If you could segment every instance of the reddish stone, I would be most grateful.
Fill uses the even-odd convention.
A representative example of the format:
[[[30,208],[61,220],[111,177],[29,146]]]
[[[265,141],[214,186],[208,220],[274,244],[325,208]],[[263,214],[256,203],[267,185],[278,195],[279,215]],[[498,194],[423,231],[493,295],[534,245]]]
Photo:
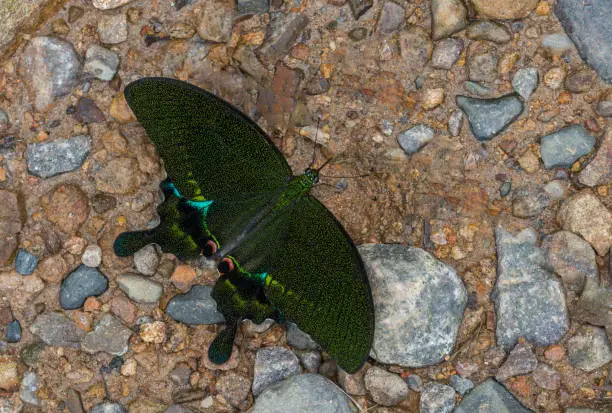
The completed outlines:
[[[112,299],[110,303],[111,305],[111,312],[116,315],[123,320],[126,324],[131,325],[135,322],[136,316],[136,306],[123,296],[119,296]]]
[[[194,268],[190,266],[186,265],[178,265],[175,269],[170,279],[173,284],[180,290],[185,292],[190,289],[196,277],[196,273]]]
[[[49,197],[45,207],[45,211],[48,218],[51,222],[55,223],[60,230],[67,234],[75,234],[89,215],[89,210],[88,199],[85,193],[77,186],[73,184],[62,184],[55,188]]]
[[[273,80],[270,88],[261,88],[259,91],[259,96],[257,104],[257,110],[261,113],[271,129],[284,129],[288,122],[295,107],[296,101],[295,97],[297,92],[298,87],[302,79],[303,75],[301,71],[292,69],[279,62],[276,68]]]
[[[566,356],[566,352],[564,347],[560,345],[550,345],[545,351],[544,355],[546,359],[553,361],[559,361],[563,360]]]
[[[0,266],[8,265],[12,258],[18,244],[18,234],[22,228],[22,221],[17,194],[8,191],[0,190],[0,205],[3,205],[0,209]]]

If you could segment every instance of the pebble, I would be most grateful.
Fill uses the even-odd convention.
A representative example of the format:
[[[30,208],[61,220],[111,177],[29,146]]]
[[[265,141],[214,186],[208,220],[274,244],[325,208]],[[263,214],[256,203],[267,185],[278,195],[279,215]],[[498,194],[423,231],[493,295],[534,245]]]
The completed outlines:
[[[561,0],[554,3],[554,13],[561,23],[565,31],[569,35],[576,46],[582,58],[595,70],[604,81],[612,82],[612,47],[612,28],[609,23],[612,19],[612,9],[604,2],[591,2],[588,7],[583,7],[581,3],[570,0]]]
[[[153,343],[160,344],[166,341],[166,333],[167,329],[165,323],[161,321],[151,321],[153,322],[144,323],[139,326],[139,335],[142,340],[147,343]]]
[[[448,123],[448,129],[451,135],[455,137],[460,135],[462,129],[464,116],[463,111],[459,110],[454,110],[449,118]]]
[[[5,337],[8,343],[16,343],[20,341],[22,336],[22,330],[20,322],[18,320],[14,320],[7,324]]]
[[[474,385],[472,381],[455,374],[450,377],[449,383],[458,394],[464,395],[474,388]]]
[[[481,413],[529,413],[532,411],[522,406],[520,402],[509,392],[501,385],[492,379],[489,379],[479,385],[466,396],[463,399],[453,413],[472,413],[476,412]]]
[[[392,325],[377,317],[374,341],[370,355],[381,363],[413,367],[418,367],[436,364],[443,360],[452,350],[467,301],[467,294],[464,286],[453,269],[421,249],[397,245],[383,245],[367,244],[358,248],[363,259],[369,278],[376,310],[376,314],[387,314],[385,319],[393,320]]]
[[[367,370],[367,365],[352,374],[350,374],[341,369],[338,369],[338,382],[345,391],[350,395],[359,395],[363,396],[367,394],[367,391],[365,387],[364,377]]]
[[[430,382],[425,385],[421,393],[420,402],[420,413],[450,413],[453,409],[455,405],[455,392],[452,387],[434,382]]]
[[[394,406],[408,397],[408,386],[402,378],[396,374],[391,373],[377,366],[373,366],[367,370],[364,379],[365,386],[374,402],[383,406]]]
[[[421,73],[428,62],[431,56],[433,49],[433,45],[428,33],[418,26],[412,26],[400,32],[399,37],[400,55],[401,61],[404,66],[404,70],[408,73]]]
[[[533,373],[533,378],[536,384],[540,387],[549,390],[557,390],[560,388],[561,378],[559,374],[555,369],[550,366],[546,364],[540,363],[537,367]]]
[[[581,171],[578,177],[579,181],[584,185],[591,187],[608,184],[612,181],[612,128],[608,128],[606,133],[602,140],[599,148],[596,154],[586,167]]]
[[[46,346],[44,342],[40,341],[36,341],[24,346],[20,352],[20,358],[23,363],[27,366],[33,369],[36,369],[41,353]]]
[[[555,180],[551,181],[544,186],[544,190],[545,190],[552,200],[559,200],[564,199],[568,190],[568,185],[567,181],[560,180],[559,178]]]
[[[330,82],[323,77],[319,76],[313,76],[306,86],[305,93],[309,95],[317,95],[326,93],[330,87]]]
[[[73,23],[77,21],[83,16],[85,12],[83,8],[76,6],[70,6],[68,10],[68,22],[72,24]]]
[[[89,46],[86,52],[84,68],[84,72],[90,74],[103,81],[111,81],[116,74],[119,66],[119,55],[115,52],[96,44]]]
[[[461,0],[433,0],[431,5],[432,17],[432,36],[434,40],[439,40],[449,36],[454,33],[459,31],[466,27],[468,22],[467,17],[467,11]]]
[[[292,375],[300,374],[301,370],[299,360],[293,352],[283,347],[265,347],[258,350],[255,357],[254,374],[252,389],[253,395],[257,396],[261,393],[268,387],[273,384],[281,381]]]
[[[70,310],[76,309],[82,307],[86,299],[91,296],[98,296],[105,292],[108,288],[108,278],[96,268],[89,267],[82,264],[67,276],[62,282],[59,295],[60,303],[63,309]]]
[[[309,22],[308,16],[302,14],[297,14],[290,22],[277,28],[258,50],[257,55],[265,65],[270,66],[274,65],[277,61],[287,54],[302,33],[306,28]]]
[[[539,79],[538,72],[536,68],[524,68],[517,71],[512,80],[512,86],[515,91],[525,100],[529,100],[532,94],[537,88]]]
[[[494,50],[492,50],[482,53],[470,55],[467,63],[469,80],[476,82],[493,83],[498,77],[498,58]]]
[[[595,252],[591,246],[579,236],[570,231],[558,231],[552,235],[548,249],[548,262],[556,273],[561,277],[566,288],[570,291],[575,291],[579,293],[583,290],[587,277],[597,280],[599,278]]]
[[[124,355],[128,350],[129,340],[132,334],[131,330],[123,325],[117,318],[110,314],[105,314],[99,322],[95,325],[94,330],[86,334],[81,343],[81,349],[87,353],[92,354],[100,352],[104,352],[108,354],[120,356]]]
[[[480,141],[484,141],[489,140],[501,133],[506,127],[517,119],[523,111],[523,104],[517,96],[513,94],[494,99],[482,99],[474,98],[458,95],[456,98],[457,104],[467,115],[471,130],[476,139]]]
[[[479,96],[483,97],[487,97],[492,95],[492,90],[488,87],[476,82],[469,81],[465,81],[463,84],[465,90],[470,94]]]
[[[99,193],[95,195],[90,199],[90,204],[96,213],[102,214],[116,207],[117,203],[116,199],[112,196],[107,194]]]
[[[76,326],[73,321],[60,313],[52,312],[50,313],[44,313],[38,316],[30,327],[31,333],[40,337],[47,345],[63,347],[77,347],[85,333],[85,332]]]
[[[230,40],[232,31],[235,12],[234,2],[224,0],[219,1],[210,1],[204,2],[198,10],[200,21],[196,31],[203,40],[222,43]]]
[[[538,361],[531,347],[528,343],[519,343],[513,349],[504,363],[498,370],[495,377],[500,382],[504,381],[512,377],[520,375],[525,375],[532,372],[537,367]]]
[[[543,81],[545,85],[551,89],[555,90],[560,88],[563,84],[566,74],[565,69],[558,67],[554,67],[547,71],[545,75]]]
[[[415,374],[409,374],[411,375],[407,376],[405,380],[407,384],[409,389],[414,391],[417,392],[421,392],[423,389],[423,382],[420,376],[419,376]]]
[[[510,20],[520,19],[527,17],[536,7],[538,3],[538,0],[472,0],[473,7],[479,16],[493,19]]]
[[[249,395],[251,384],[251,380],[245,376],[232,372],[228,372],[220,377],[217,381],[215,387],[219,394],[225,398],[232,406],[237,407],[247,399]]]
[[[239,15],[246,14],[259,14],[268,13],[270,6],[270,0],[237,0],[236,5],[237,11]]]
[[[92,148],[92,141],[90,136],[86,135],[79,135],[67,139],[61,138],[56,139],[50,142],[35,143],[27,145],[27,167],[29,173],[41,178],[48,178],[66,172],[74,171],[82,165]]]
[[[317,351],[302,351],[304,352],[299,352],[298,356],[303,366],[308,373],[316,373],[319,369],[321,365],[321,354]]]
[[[554,33],[542,36],[540,44],[541,44],[542,48],[548,51],[552,54],[557,56],[561,56],[566,52],[572,50],[574,46],[570,38],[564,33]]]
[[[87,196],[80,187],[75,184],[68,183],[56,186],[52,191],[48,198],[48,203],[45,199],[43,205],[47,219],[55,224],[63,233],[71,235],[76,233],[89,216],[89,208]]]
[[[89,413],[127,413],[127,409],[120,404],[111,402],[105,402],[94,405]]]
[[[141,274],[149,276],[154,275],[160,262],[160,257],[157,250],[156,246],[154,244],[150,244],[137,251],[134,255],[134,263],[137,270]]]
[[[360,27],[359,27],[352,29],[349,33],[349,38],[354,41],[357,42],[362,40],[366,38],[368,31],[366,28]]]
[[[301,350],[315,350],[320,349],[318,345],[311,337],[311,336],[299,329],[299,327],[294,323],[289,322],[287,328],[287,343],[294,348]]]
[[[612,245],[612,214],[604,204],[594,195],[588,191],[583,191],[574,195],[563,204],[557,214],[557,220],[564,230],[570,231],[579,235],[592,245],[598,255],[605,256]]]
[[[446,38],[437,42],[432,52],[431,63],[432,67],[439,69],[449,70],[458,60],[464,48],[464,41],[460,38]]]
[[[128,274],[121,274],[117,279],[117,283],[120,289],[126,293],[131,299],[139,303],[148,304],[157,303],[163,292],[163,286],[157,282],[138,275]]]
[[[530,173],[538,172],[540,165],[538,156],[534,154],[531,150],[527,150],[525,153],[518,158],[518,162],[520,166],[525,172]]]
[[[587,325],[581,328],[578,332],[567,341],[568,356],[571,365],[584,371],[590,372],[609,363],[612,359],[612,354],[605,330],[603,328]]]
[[[498,264],[497,280],[492,297],[495,304],[497,325],[496,332],[497,342],[507,350],[514,348],[520,336],[537,345],[550,345],[560,340],[570,327],[565,301],[564,290],[555,274],[548,270],[544,252],[536,246],[537,236],[532,228],[527,228],[514,236],[499,226],[496,230],[496,237]]]
[[[405,19],[405,12],[404,7],[392,1],[386,1],[383,5],[379,16],[377,28],[378,32],[385,34],[392,33],[400,29]]]
[[[166,308],[166,314],[175,320],[183,323],[192,325],[201,324],[214,324],[224,322],[225,320],[222,314],[217,311],[217,304],[211,296],[212,291],[212,287],[201,285],[194,285],[188,293],[176,295],[171,299]]]
[[[41,401],[36,394],[39,389],[37,376],[35,372],[26,372],[23,377],[21,384],[20,393],[20,399],[26,403],[35,406],[41,406]]]
[[[77,120],[81,123],[85,124],[96,123],[100,123],[105,121],[105,117],[103,112],[99,108],[96,104],[93,99],[85,97],[81,97],[76,106],[76,110],[74,114]]]
[[[373,4],[373,0],[348,0],[348,2],[354,17],[356,21],[363,15],[371,8]],[[341,1],[344,5],[344,0],[332,0],[337,2]]]
[[[444,88],[436,88],[434,89],[429,89],[425,90],[422,94],[422,98],[421,105],[424,110],[430,110],[434,109],[439,106],[444,102]]]
[[[95,173],[95,180],[96,188],[101,191],[113,194],[126,194],[134,192],[138,186],[140,181],[138,174],[135,173],[138,169],[137,161],[132,158],[116,158],[111,160]]]
[[[593,83],[597,81],[597,75],[594,71],[590,70],[582,70],[570,74],[566,77],[565,82],[565,86],[567,90],[573,93],[582,93],[590,91],[592,89]]]
[[[304,413],[353,413],[353,405],[349,398],[331,381],[319,375],[313,374],[303,374],[292,376],[269,387],[256,399],[254,406],[250,413],[285,413],[289,411]]]
[[[118,44],[127,40],[128,32],[127,27],[127,17],[125,13],[120,13],[108,15],[103,14],[98,17],[97,30],[100,41],[105,44]]]
[[[95,8],[102,10],[107,10],[117,8],[125,5],[131,2],[133,0],[93,0],[92,3]],[[111,412],[106,412],[109,413]]]
[[[82,263],[86,266],[94,268],[100,266],[102,259],[102,249],[96,244],[87,246],[81,258]]]
[[[29,275],[33,273],[38,265],[38,257],[25,250],[20,248],[17,253],[15,260],[15,270],[22,275]]]
[[[483,40],[490,41],[501,44],[506,43],[512,40],[512,35],[508,29],[503,25],[494,21],[480,20],[469,25],[465,33],[467,38],[474,40]]]
[[[30,89],[31,94],[34,98],[34,106],[39,111],[43,111],[53,102],[54,98],[70,94],[78,82],[78,78],[81,67],[80,59],[73,47],[69,42],[54,37],[45,36],[33,38],[24,50],[22,57],[22,63],[24,70],[24,85]],[[65,162],[67,158],[58,158]]]
[[[433,139],[434,135],[434,130],[426,124],[419,124],[399,134],[397,139],[400,146],[408,156],[415,153]]]

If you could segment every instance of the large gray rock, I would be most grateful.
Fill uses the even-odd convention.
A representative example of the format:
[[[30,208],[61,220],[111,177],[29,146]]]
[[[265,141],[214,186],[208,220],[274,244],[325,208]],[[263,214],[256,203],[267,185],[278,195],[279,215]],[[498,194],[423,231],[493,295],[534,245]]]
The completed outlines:
[[[104,352],[109,354],[121,356],[128,351],[129,338],[132,334],[131,330],[123,325],[119,319],[107,313],[96,325],[93,331],[86,334],[81,343],[82,350],[88,353],[93,354],[100,352]]]
[[[582,156],[587,154],[593,149],[595,142],[595,138],[587,132],[583,126],[579,125],[571,125],[541,138],[540,150],[542,159],[547,169],[558,167],[568,168]]]
[[[253,408],[250,413],[285,413],[289,412],[312,413],[353,413],[357,411],[343,391],[330,381],[322,376],[314,374],[301,374],[292,376],[267,388],[257,399]]]
[[[213,324],[220,323],[225,321],[224,316],[217,309],[217,304],[211,296],[212,287],[201,285],[194,285],[187,293],[174,296],[167,305],[166,312],[170,317],[177,321],[187,324]]]
[[[80,135],[66,139],[60,138],[50,142],[45,142],[35,143],[27,145],[27,162],[28,172],[36,176],[43,178],[51,177],[66,172],[72,171],[80,167],[84,162],[92,147],[91,137],[87,135]]]
[[[565,30],[576,46],[581,56],[591,67],[597,71],[601,78],[608,82],[612,82],[612,45],[612,27],[610,23],[612,19],[612,9],[609,2],[604,0],[590,1],[588,5],[581,1],[569,0],[556,0],[554,8],[554,12]]]
[[[80,341],[86,332],[76,326],[74,322],[62,314],[53,312],[51,313],[44,313],[38,316],[30,327],[30,331],[34,334],[39,336],[46,344],[53,346],[65,346],[78,347]]]
[[[604,329],[592,326],[584,326],[574,336],[569,339],[567,343],[569,360],[573,366],[585,371],[592,371],[608,363],[612,358],[612,352]]]
[[[536,246],[537,235],[530,227],[514,236],[498,226],[496,234],[498,265],[497,280],[492,297],[495,303],[497,322],[496,336],[499,344],[508,350],[514,347],[520,336],[537,345],[547,345],[555,343],[560,340],[569,328],[569,323],[563,287],[558,279],[548,268],[544,251]]]
[[[513,94],[493,99],[484,99],[474,98],[458,95],[456,98],[456,103],[467,115],[471,130],[474,136],[480,141],[489,140],[501,133],[506,127],[517,119],[523,111],[523,104],[516,94]]]
[[[369,244],[358,247],[365,264],[373,294],[376,322],[374,340],[371,353],[372,357],[383,363],[394,364],[410,367],[418,367],[436,364],[452,351],[467,299],[465,287],[453,269],[421,249],[399,245],[381,245]]]
[[[283,347],[266,347],[258,350],[255,358],[254,375],[252,387],[252,391],[254,396],[258,395],[269,386],[286,378],[301,372],[299,360],[293,352]]]
[[[530,413],[531,411],[521,405],[519,401],[515,399],[513,395],[502,386],[492,379],[489,379],[472,390],[461,402],[459,406],[455,409],[454,413],[472,413],[476,412],[481,413]]]
[[[24,78],[24,83],[28,88],[35,107],[39,111],[43,111],[56,97],[68,95],[76,85],[81,64],[78,56],[72,45],[66,41],[55,37],[44,36],[33,38],[22,54],[21,69]]]

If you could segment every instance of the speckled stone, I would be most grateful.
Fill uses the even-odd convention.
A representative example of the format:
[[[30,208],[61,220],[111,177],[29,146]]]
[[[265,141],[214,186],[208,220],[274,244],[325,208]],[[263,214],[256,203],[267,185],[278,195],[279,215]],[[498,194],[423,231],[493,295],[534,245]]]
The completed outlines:
[[[430,127],[423,124],[419,124],[399,134],[397,139],[400,146],[408,155],[415,153],[433,139],[435,131]]]
[[[450,413],[453,409],[455,405],[455,392],[452,387],[434,382],[430,382],[425,385],[421,393],[420,404],[420,413]]]
[[[555,132],[541,138],[540,145],[541,156],[545,166],[548,169],[559,167],[568,168],[582,156],[587,154],[593,149],[595,142],[595,138],[590,134],[586,130],[582,125],[573,125],[561,129]]]
[[[22,275],[29,275],[33,273],[36,268],[38,264],[38,258],[34,255],[23,249],[19,249],[15,261],[15,270]]]
[[[287,340],[288,344],[297,349],[302,350],[315,350],[319,348],[318,344],[311,338],[311,336],[299,329],[297,325],[293,323],[288,323],[287,330]]]
[[[93,331],[86,334],[81,343],[82,350],[90,354],[94,354],[98,352],[104,352],[112,355],[116,355],[120,356],[124,354],[128,351],[128,347],[129,339],[133,332],[126,327],[115,317],[109,314],[105,314],[102,318],[96,325]]]
[[[178,294],[171,299],[166,308],[166,314],[175,320],[183,323],[192,325],[203,324],[213,324],[225,322],[224,316],[217,310],[217,304],[211,296],[212,287],[201,285],[194,285],[189,292],[182,294]]]
[[[523,112],[523,104],[517,95],[513,94],[494,99],[482,99],[474,98],[458,95],[456,99],[457,104],[467,115],[471,130],[476,139],[480,141],[484,141],[489,140],[501,133],[504,129],[518,118]]]
[[[28,172],[41,178],[48,178],[65,172],[69,172],[78,168],[82,165],[92,148],[92,144],[91,137],[86,135],[80,135],[65,139],[61,138],[48,142],[33,143],[28,145],[26,152]]]
[[[592,371],[600,367],[605,365],[612,360],[612,352],[604,329],[598,327],[586,325],[582,327],[576,334],[567,341],[568,355],[570,363],[575,367],[588,372]]]
[[[373,366],[366,371],[364,378],[365,387],[369,392],[374,402],[383,406],[394,406],[408,397],[408,387],[404,380],[399,376],[389,372],[377,366]]]
[[[79,343],[86,332],[76,326],[73,321],[62,314],[53,312],[51,313],[44,313],[38,316],[30,327],[31,333],[40,337],[46,344],[54,346],[63,346],[78,347]]]
[[[433,68],[449,70],[456,62],[463,51],[464,43],[461,38],[446,38],[437,42],[432,54],[431,63]]]
[[[538,85],[538,72],[536,68],[524,68],[517,71],[512,80],[512,84],[513,88],[523,99],[528,100],[536,89]]]
[[[461,30],[467,26],[467,11],[461,0],[433,0],[431,5],[432,15],[432,36],[434,40],[439,40]]]
[[[88,47],[86,54],[84,68],[84,72],[90,74],[103,81],[109,81],[113,79],[119,67],[119,55],[115,52],[95,44]]]
[[[521,405],[519,401],[515,399],[513,395],[493,379],[489,379],[471,391],[468,395],[464,397],[459,406],[455,409],[454,413],[472,413],[476,412],[481,413],[531,413],[531,410],[527,409]]]
[[[283,347],[266,347],[258,350],[255,358],[254,375],[252,387],[252,391],[254,396],[258,395],[268,387],[273,384],[283,380],[288,377],[300,373],[301,371],[299,360],[293,352]]]

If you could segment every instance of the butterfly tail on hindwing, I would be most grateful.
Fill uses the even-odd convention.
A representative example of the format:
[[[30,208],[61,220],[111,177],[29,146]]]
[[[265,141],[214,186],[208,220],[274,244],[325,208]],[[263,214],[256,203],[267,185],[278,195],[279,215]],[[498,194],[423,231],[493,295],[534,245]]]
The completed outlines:
[[[237,329],[240,321],[238,320],[228,320],[225,329],[220,332],[211,344],[208,350],[208,356],[211,361],[216,364],[223,364],[230,358]]]
[[[142,231],[124,232],[117,237],[114,243],[114,250],[116,254],[121,257],[124,257],[132,255],[145,246],[151,243],[155,242],[155,233],[152,229],[147,231]]]

